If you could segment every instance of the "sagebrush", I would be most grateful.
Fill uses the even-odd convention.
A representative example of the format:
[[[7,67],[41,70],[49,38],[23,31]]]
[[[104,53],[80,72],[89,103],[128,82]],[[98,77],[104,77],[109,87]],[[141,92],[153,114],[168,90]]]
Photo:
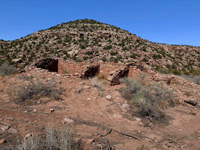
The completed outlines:
[[[200,85],[200,75],[192,76],[194,75],[182,75],[181,77],[185,78],[186,79],[199,85]]]
[[[18,141],[15,146],[11,145],[6,147],[7,148],[3,148],[3,150],[82,150],[82,143],[80,140],[76,142],[73,135],[66,127],[61,129],[60,130],[52,128],[47,128],[47,130],[40,134],[36,135],[32,135],[28,137],[23,139],[22,141],[18,139]]]
[[[150,117],[154,120],[163,121],[166,119],[165,113],[162,110],[168,107],[169,106],[174,106],[175,104],[174,95],[172,90],[167,87],[164,83],[158,83],[148,84],[143,81],[135,79],[128,79],[126,78],[121,81],[126,85],[126,87],[121,89],[120,91],[125,99],[129,100],[131,104],[132,105],[136,106],[138,109],[138,113],[143,117]]]
[[[7,62],[3,63],[0,67],[0,75],[3,76],[10,75],[16,72],[16,68],[8,63],[9,62]]]
[[[81,149],[80,144],[80,142],[75,142],[75,141],[72,135],[67,129],[57,130],[50,128],[42,135],[34,136],[36,137],[31,137],[25,140],[23,140],[22,145],[21,143],[18,147],[18,150],[79,150]]]
[[[20,85],[12,85],[9,90],[8,92],[12,100],[17,103],[22,104],[26,103],[28,100],[32,100],[36,102],[39,99],[44,97],[53,99],[58,100],[59,100],[61,95],[63,91],[61,87],[58,87],[57,83],[53,77],[52,79],[45,82],[43,81],[39,78],[30,78],[28,82],[28,84]]]

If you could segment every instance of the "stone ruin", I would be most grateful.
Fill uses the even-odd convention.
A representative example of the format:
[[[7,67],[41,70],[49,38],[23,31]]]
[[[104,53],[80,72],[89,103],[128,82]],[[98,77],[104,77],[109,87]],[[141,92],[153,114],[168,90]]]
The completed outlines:
[[[83,79],[87,79],[93,77],[98,74],[99,74],[100,70],[100,65],[89,65],[91,66],[87,66],[86,70],[84,70],[80,77]]]
[[[117,70],[110,72],[110,76],[108,76],[107,80],[109,81],[111,86],[117,85],[121,83],[120,80],[120,79],[128,76],[129,70],[129,66],[128,66],[121,68]]]
[[[56,72],[61,74],[65,72],[67,72],[68,75],[75,75],[81,78],[82,79],[88,79],[93,77],[99,74],[100,72],[100,71],[107,75],[107,79],[110,83],[111,87],[112,86],[120,84],[120,79],[126,77],[128,77],[130,67],[132,64],[127,65],[111,64],[97,64],[81,63],[69,62],[65,62],[62,60],[55,59],[51,58],[46,58],[40,60],[34,64],[35,67],[43,69],[46,69],[51,72]]]
[[[46,59],[42,59],[35,63],[34,66],[38,67],[36,68],[46,69],[51,72],[58,72],[58,59],[48,58],[44,58]]]

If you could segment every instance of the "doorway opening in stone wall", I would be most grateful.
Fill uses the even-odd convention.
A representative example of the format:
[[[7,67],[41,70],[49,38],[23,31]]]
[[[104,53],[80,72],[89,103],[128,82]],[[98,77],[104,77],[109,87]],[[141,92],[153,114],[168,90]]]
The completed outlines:
[[[42,59],[35,63],[35,65],[37,68],[46,69],[51,72],[57,72],[58,74],[58,59],[49,58],[45,58],[43,59]]]

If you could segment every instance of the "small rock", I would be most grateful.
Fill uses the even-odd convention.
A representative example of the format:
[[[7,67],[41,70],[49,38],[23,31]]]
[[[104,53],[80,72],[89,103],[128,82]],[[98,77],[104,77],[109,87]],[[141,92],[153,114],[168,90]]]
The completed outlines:
[[[72,119],[68,118],[64,118],[64,124],[69,123],[73,123],[74,121]]]
[[[38,110],[37,109],[33,109],[33,112],[37,112]]]
[[[193,100],[184,100],[184,102],[193,106],[196,106],[198,102],[192,99]]]
[[[79,73],[76,73],[73,75],[78,76],[79,76]]]
[[[108,81],[112,81],[113,79],[113,77],[112,76],[108,76],[107,79]]]
[[[13,133],[11,134],[17,133],[17,130],[11,127],[11,128],[8,129],[8,133]]]
[[[0,144],[1,144],[8,142],[4,139],[0,139]]]
[[[111,100],[112,98],[112,96],[111,95],[107,95],[106,98],[107,100]]]
[[[50,112],[54,112],[56,110],[52,108],[51,107]]]
[[[112,76],[115,72],[116,71],[111,71],[109,74]]]
[[[123,106],[122,107],[124,108],[129,106],[129,105],[125,103],[121,105]]]
[[[87,98],[88,101],[91,101],[91,98]]]
[[[8,120],[13,121],[14,119],[15,118],[9,117],[7,117]]]
[[[89,139],[88,138],[87,143],[92,144],[94,141],[94,139]]]
[[[137,123],[141,126],[145,125],[141,122]]]
[[[30,137],[32,137],[32,134],[30,133],[28,134],[24,137],[24,140],[26,140]]]
[[[191,116],[192,115],[196,115],[196,113],[192,111],[190,111]]]
[[[136,121],[140,122],[142,120],[139,118],[135,118]]]
[[[122,119],[122,116],[118,114],[114,114],[113,117],[117,119]]]
[[[1,126],[1,130],[5,131],[9,129],[9,126]]]
[[[87,86],[83,86],[84,89],[90,89],[92,87],[85,85]]]

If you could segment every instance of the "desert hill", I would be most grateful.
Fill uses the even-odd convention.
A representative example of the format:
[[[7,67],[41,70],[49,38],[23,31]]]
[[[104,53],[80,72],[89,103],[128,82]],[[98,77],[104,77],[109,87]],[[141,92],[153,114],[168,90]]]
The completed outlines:
[[[0,41],[0,63],[8,61],[21,68],[33,63],[33,62],[46,57],[58,58],[62,58],[67,61],[68,60],[79,62],[106,62],[125,63],[132,62],[145,65],[163,73],[171,73],[178,74],[182,73],[187,74],[199,74],[200,66],[200,47],[196,47],[183,45],[171,45],[154,43],[143,39],[120,28],[103,23],[98,22],[94,20],[85,19],[83,20],[78,20],[60,24],[45,30],[42,30],[13,41]]]
[[[200,47],[170,45],[154,43],[150,42],[119,28],[105,24],[92,20],[85,19],[64,23],[48,29],[39,31],[17,40],[13,41],[0,41],[0,150],[7,150],[126,150],[196,150],[200,149],[200,80],[199,76],[173,75],[182,73],[189,74],[199,74]],[[18,67],[19,71],[12,65]]]

